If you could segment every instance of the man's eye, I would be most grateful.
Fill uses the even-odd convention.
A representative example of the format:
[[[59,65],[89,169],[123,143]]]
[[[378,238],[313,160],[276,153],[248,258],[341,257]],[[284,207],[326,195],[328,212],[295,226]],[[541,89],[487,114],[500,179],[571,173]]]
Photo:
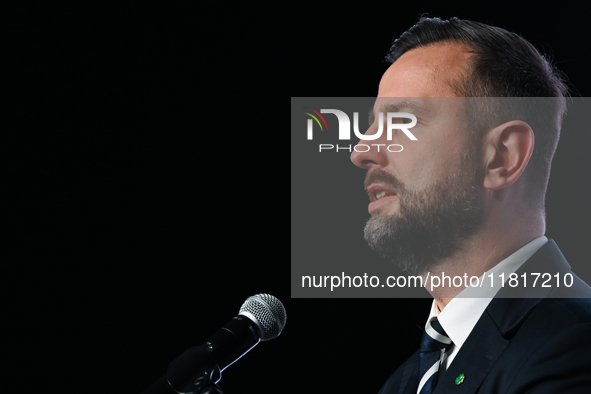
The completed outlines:
[[[407,124],[411,123],[411,119],[409,118],[393,118],[392,120],[392,124]]]

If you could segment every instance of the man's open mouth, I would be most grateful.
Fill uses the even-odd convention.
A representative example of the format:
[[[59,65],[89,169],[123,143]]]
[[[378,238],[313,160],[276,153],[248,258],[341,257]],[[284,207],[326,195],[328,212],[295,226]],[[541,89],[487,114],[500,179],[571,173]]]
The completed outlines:
[[[390,193],[389,193],[385,191],[381,191],[375,195],[376,200],[377,200],[383,197],[388,196],[395,195]]]
[[[370,198],[370,201],[376,201],[382,198],[390,196],[395,196],[396,192],[392,190],[381,185],[371,185],[371,186],[367,188],[368,193]]]

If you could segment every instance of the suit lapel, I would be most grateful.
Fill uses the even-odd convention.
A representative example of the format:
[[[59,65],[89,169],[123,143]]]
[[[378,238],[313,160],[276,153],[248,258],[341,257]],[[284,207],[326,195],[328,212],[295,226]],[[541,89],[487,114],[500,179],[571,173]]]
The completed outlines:
[[[406,365],[401,378],[401,382],[400,386],[402,389],[399,393],[406,394],[416,394],[418,386],[418,369],[419,352],[417,351],[413,356],[413,362]]]
[[[498,328],[489,315],[485,312],[480,319],[472,332],[453,361],[450,367],[438,383],[433,393],[449,393],[451,392],[460,394],[476,392],[498,358],[508,345],[509,341],[503,337]],[[460,374],[464,374],[465,378],[461,385],[456,385],[455,380]]]
[[[405,363],[401,365],[382,387],[379,394],[416,394],[418,383],[418,369],[419,351],[416,351]]]

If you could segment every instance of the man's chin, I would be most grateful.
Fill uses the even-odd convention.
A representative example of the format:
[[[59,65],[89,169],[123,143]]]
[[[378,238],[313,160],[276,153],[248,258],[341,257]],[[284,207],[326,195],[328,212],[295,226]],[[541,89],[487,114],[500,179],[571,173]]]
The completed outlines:
[[[406,246],[400,230],[397,225],[399,218],[396,218],[391,215],[386,215],[380,211],[375,211],[367,222],[364,231],[364,237],[370,248],[379,254],[384,258],[392,261],[397,266],[404,271],[416,271],[415,266],[416,258],[411,251]]]

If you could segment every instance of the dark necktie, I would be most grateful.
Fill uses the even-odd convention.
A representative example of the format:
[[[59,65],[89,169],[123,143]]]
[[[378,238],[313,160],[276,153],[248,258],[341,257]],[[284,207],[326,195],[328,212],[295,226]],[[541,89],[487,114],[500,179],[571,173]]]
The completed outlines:
[[[452,341],[447,335],[438,321],[435,316],[427,323],[425,331],[422,338],[419,357],[419,376],[420,376],[418,394],[428,394],[432,393],[436,385],[440,361],[442,354],[452,345]]]

